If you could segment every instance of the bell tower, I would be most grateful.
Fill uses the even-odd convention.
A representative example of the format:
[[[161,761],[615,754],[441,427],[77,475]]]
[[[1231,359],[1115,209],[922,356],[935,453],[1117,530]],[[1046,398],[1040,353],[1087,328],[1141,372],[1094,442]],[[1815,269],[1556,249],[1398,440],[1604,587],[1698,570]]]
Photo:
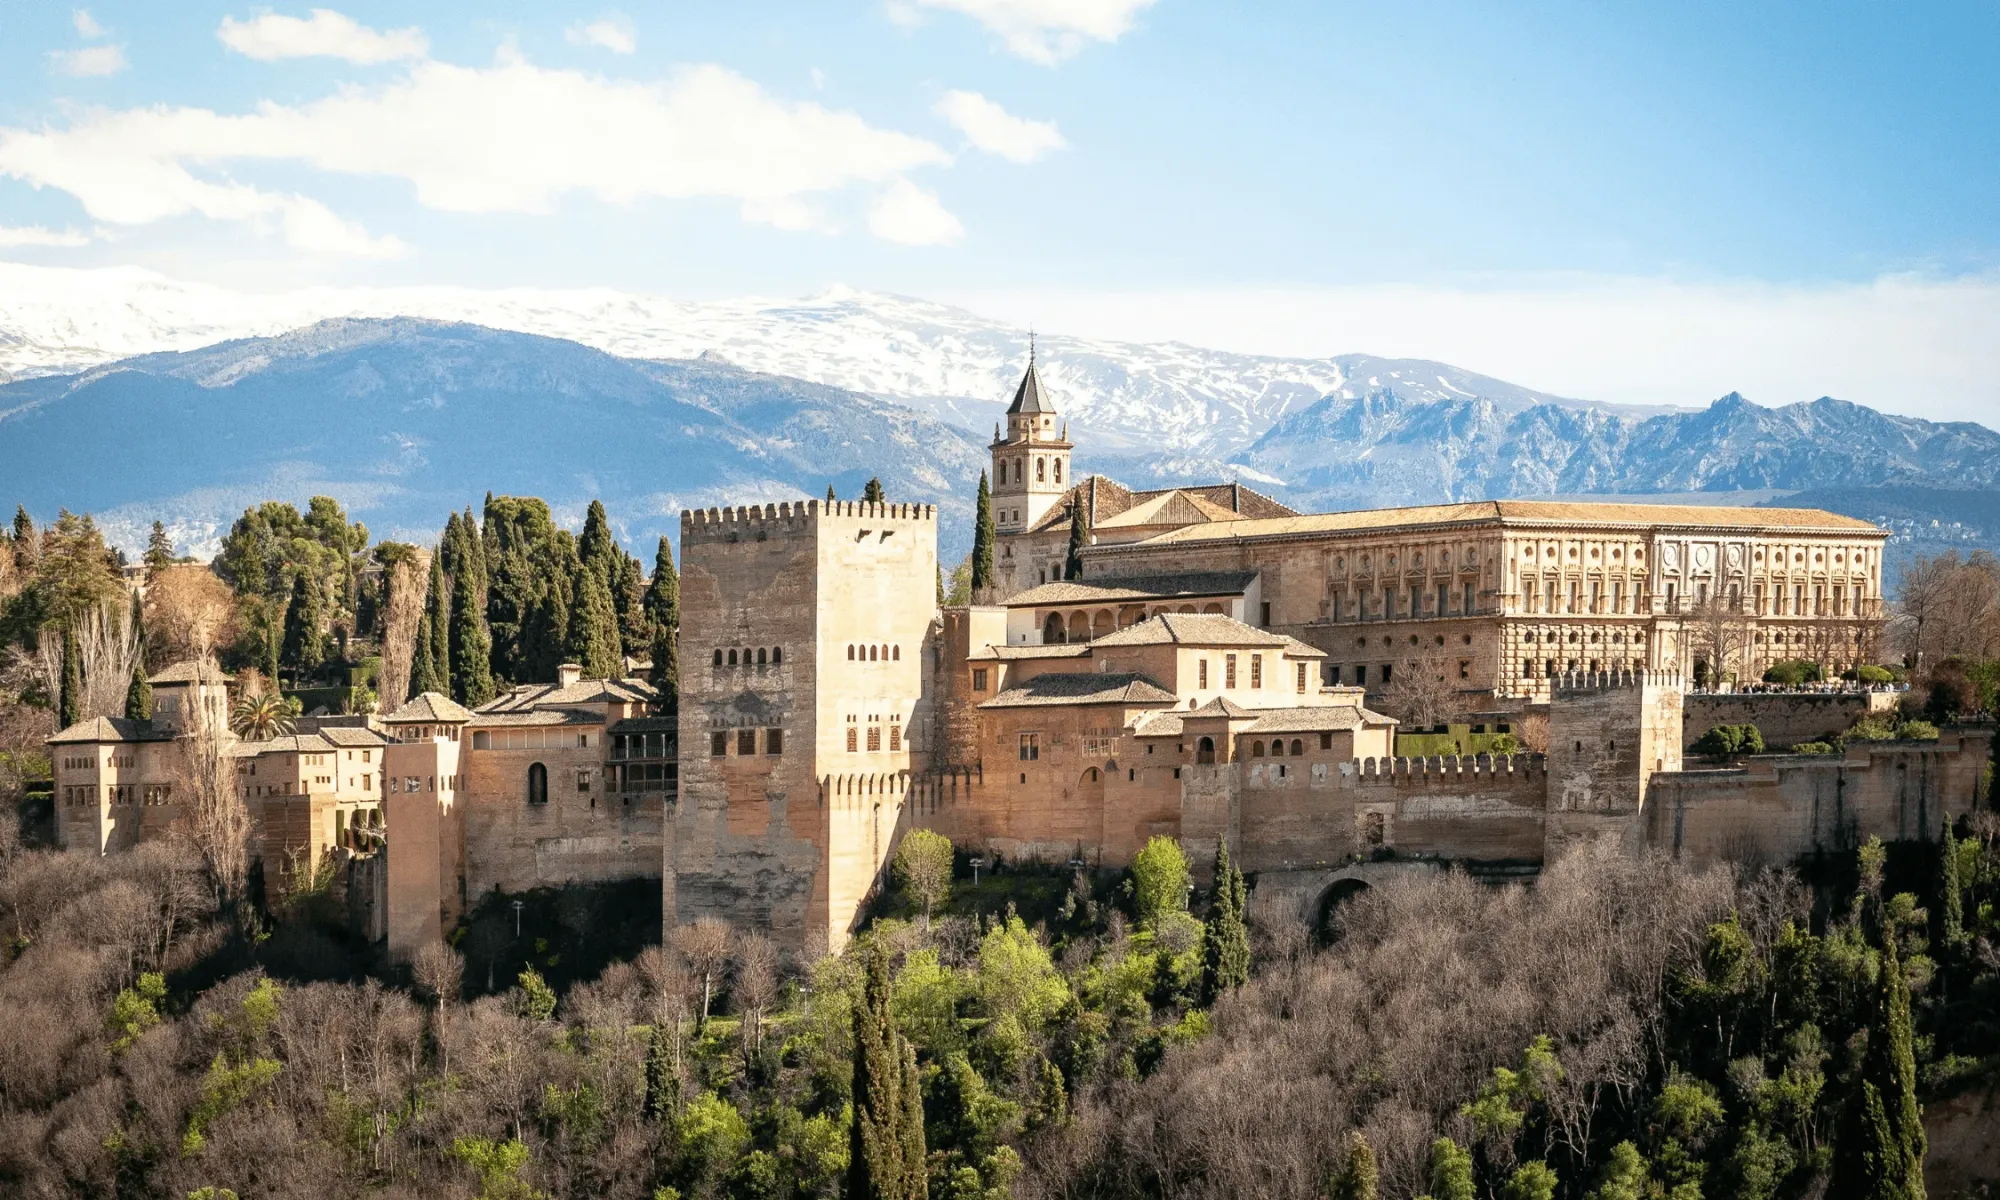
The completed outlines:
[[[1007,412],[1004,436],[998,427],[991,448],[992,461],[991,492],[996,534],[1020,533],[1030,527],[1052,508],[1072,486],[1070,460],[1073,447],[1039,376],[1032,339],[1030,361]]]

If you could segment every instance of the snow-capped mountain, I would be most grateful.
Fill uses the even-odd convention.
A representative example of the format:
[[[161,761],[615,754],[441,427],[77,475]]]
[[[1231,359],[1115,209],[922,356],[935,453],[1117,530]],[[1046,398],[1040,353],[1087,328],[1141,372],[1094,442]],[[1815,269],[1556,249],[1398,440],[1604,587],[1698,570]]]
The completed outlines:
[[[261,295],[178,281],[137,267],[83,271],[0,263],[0,370],[19,377],[74,371],[138,354],[192,349],[232,338],[271,336],[331,317],[419,317],[564,338],[627,358],[709,359],[888,399],[977,433],[987,433],[1003,412],[1029,354],[1029,331],[948,306],[904,297],[836,289],[799,302],[740,300],[692,303],[606,289],[563,290],[434,288],[316,289]],[[1042,375],[1087,454],[1111,463],[1143,455],[1161,479],[1209,473],[1235,460],[1274,423],[1327,397],[1386,392],[1417,403],[1480,396],[1508,411],[1540,404],[1609,412],[1608,407],[1551,396],[1440,364],[1357,355],[1304,359],[1237,354],[1176,343],[1136,344],[1055,335],[1038,339]]]

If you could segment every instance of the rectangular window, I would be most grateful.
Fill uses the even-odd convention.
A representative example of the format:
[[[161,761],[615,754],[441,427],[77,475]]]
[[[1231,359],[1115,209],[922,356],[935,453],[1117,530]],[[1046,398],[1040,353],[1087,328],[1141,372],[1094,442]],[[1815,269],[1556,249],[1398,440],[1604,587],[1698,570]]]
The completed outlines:
[[[1237,656],[1229,653],[1225,658],[1225,669],[1224,688],[1233,690],[1237,685]]]
[[[721,757],[726,756],[728,748],[728,734],[724,731],[716,731],[711,734],[711,757]]]
[[[783,728],[770,728],[765,731],[765,753],[770,756],[780,756],[783,752]]]
[[[1209,664],[1204,657],[1198,661],[1198,687],[1203,690],[1209,687]]]
[[[1018,757],[1020,761],[1037,761],[1039,757],[1039,733],[1020,733],[1018,737]]]
[[[1611,613],[1623,613],[1623,591],[1622,582],[1614,582],[1611,586]]]
[[[1271,624],[1271,606],[1270,602],[1262,602],[1260,606],[1260,625],[1267,627]]]
[[[1411,585],[1409,589],[1409,610],[1408,614],[1412,619],[1421,615],[1421,588],[1417,585]]]
[[[739,756],[754,756],[756,752],[756,730],[752,728],[745,728],[738,731],[737,736],[737,752]]]
[[[1459,660],[1458,666],[1459,670],[1459,678],[1462,680],[1469,680],[1471,663],[1470,660]]]
[[[1462,610],[1463,615],[1471,615],[1475,612],[1476,604],[1476,584],[1468,583],[1463,586]]]
[[[585,767],[579,767],[576,771],[576,790],[580,793],[587,793],[591,791],[591,768]]]
[[[1385,663],[1381,665],[1380,676],[1381,682],[1386,685],[1392,681],[1392,664]]]
[[[1326,686],[1341,686],[1343,682],[1343,664],[1326,664],[1323,668],[1323,681]]]
[[[1301,662],[1296,665],[1296,691],[1300,694],[1304,694],[1307,689],[1307,664]]]
[[[1367,682],[1367,669],[1366,665],[1358,664],[1355,671],[1355,686],[1364,686]]]
[[[1250,663],[1251,689],[1258,689],[1262,688],[1262,656],[1258,654],[1252,654]]]
[[[1320,750],[1331,750],[1333,735],[1329,732],[1321,732],[1319,735]]]
[[[987,688],[987,668],[975,668],[972,672],[972,689],[977,692],[984,692]]]
[[[867,751],[872,752],[879,752],[882,747],[882,733],[880,725],[870,725],[867,730]]]
[[[1336,623],[1341,622],[1342,604],[1342,598],[1340,594],[1336,593],[1331,597],[1331,620]]]
[[[1435,615],[1442,617],[1448,612],[1448,584],[1439,584],[1436,589],[1436,608]]]

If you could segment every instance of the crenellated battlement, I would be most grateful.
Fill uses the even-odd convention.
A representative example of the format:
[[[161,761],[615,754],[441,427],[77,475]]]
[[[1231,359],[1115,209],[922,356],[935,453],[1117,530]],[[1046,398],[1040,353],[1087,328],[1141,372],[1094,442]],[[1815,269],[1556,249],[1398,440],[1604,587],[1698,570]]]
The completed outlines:
[[[1646,669],[1637,671],[1625,670],[1590,672],[1564,672],[1550,680],[1551,691],[1558,694],[1649,687],[1682,689],[1684,676],[1675,671]]]
[[[1486,786],[1497,778],[1513,782],[1541,781],[1546,778],[1546,761],[1541,754],[1522,753],[1513,755],[1480,755],[1378,758],[1358,759],[1344,765],[1343,774],[1350,772],[1360,784],[1424,788],[1478,783]]]
[[[760,505],[684,510],[681,515],[683,540],[710,542],[763,538],[808,533],[821,519],[836,518],[936,524],[936,506],[927,504],[805,500]]]

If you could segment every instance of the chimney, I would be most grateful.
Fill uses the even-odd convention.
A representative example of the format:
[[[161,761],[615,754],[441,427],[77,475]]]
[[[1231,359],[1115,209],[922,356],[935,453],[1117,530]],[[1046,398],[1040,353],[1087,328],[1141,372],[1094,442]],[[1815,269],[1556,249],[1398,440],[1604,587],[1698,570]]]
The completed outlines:
[[[575,685],[581,680],[582,667],[578,664],[565,662],[558,666],[558,685],[565,688]]]

